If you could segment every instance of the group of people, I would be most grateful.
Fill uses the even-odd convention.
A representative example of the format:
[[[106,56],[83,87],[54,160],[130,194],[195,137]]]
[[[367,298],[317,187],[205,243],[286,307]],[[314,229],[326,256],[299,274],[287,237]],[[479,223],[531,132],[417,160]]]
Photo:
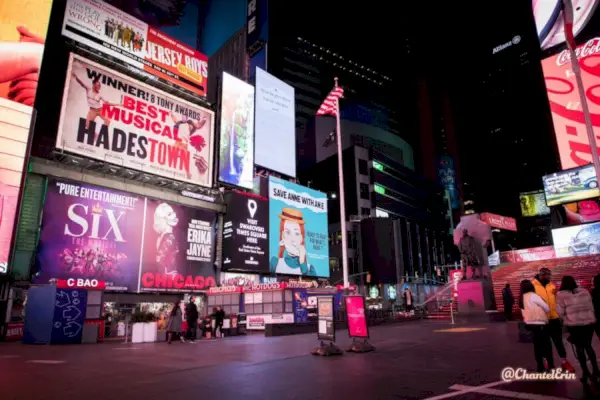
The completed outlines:
[[[600,371],[592,344],[592,339],[595,331],[600,338],[600,274],[594,278],[592,293],[578,286],[576,280],[571,276],[563,276],[558,292],[551,280],[551,271],[547,268],[542,268],[533,280],[523,280],[520,284],[520,293],[519,304],[526,328],[532,333],[534,352],[538,372],[550,371],[555,368],[552,345],[553,342],[561,361],[560,367],[565,371],[574,372],[573,368],[567,359],[567,354],[563,340],[563,324],[568,333],[567,341],[572,344],[583,374],[581,380],[584,385],[600,383]],[[504,300],[513,298],[508,284],[503,291]],[[513,302],[505,303],[505,310],[514,304],[514,297]],[[592,370],[588,369],[588,357]]]
[[[225,318],[225,311],[219,306],[213,309],[213,314],[205,316],[199,324],[199,312],[194,298],[192,297],[183,312],[180,301],[175,302],[169,316],[167,327],[167,343],[171,344],[174,337],[179,336],[181,342],[195,343],[197,330],[201,328],[203,337],[208,338],[213,336],[218,337],[222,336],[223,322]],[[187,329],[184,335],[182,331],[184,317],[187,323]],[[212,320],[216,321],[213,329]]]
[[[125,25],[120,22],[115,21],[111,18],[105,20],[105,35],[114,41],[118,45],[124,48],[137,52],[142,51],[144,44],[144,36],[140,33]]]
[[[78,272],[82,274],[90,274],[95,277],[101,276],[118,275],[121,273],[120,264],[127,260],[127,256],[123,253],[106,253],[103,249],[97,248],[96,250],[92,249],[85,250],[80,248],[73,250],[65,248],[59,255],[61,267],[67,272],[71,273]]]

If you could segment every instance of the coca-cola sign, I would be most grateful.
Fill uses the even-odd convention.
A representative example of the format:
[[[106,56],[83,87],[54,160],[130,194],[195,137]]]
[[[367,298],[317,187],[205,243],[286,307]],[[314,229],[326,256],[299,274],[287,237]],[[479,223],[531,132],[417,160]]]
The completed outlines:
[[[567,169],[586,165],[592,163],[591,150],[586,131],[585,120],[574,74],[572,70],[568,53],[564,52],[541,61],[544,74],[562,168]],[[579,59],[585,93],[590,110],[592,122],[596,136],[600,135],[600,63],[600,38],[595,38],[580,46],[576,49]]]
[[[589,40],[583,45],[579,47],[575,50],[577,58],[581,59],[600,52],[600,38],[595,38]],[[568,64],[570,65],[571,55],[568,49],[564,49],[556,58],[556,65],[561,66]]]

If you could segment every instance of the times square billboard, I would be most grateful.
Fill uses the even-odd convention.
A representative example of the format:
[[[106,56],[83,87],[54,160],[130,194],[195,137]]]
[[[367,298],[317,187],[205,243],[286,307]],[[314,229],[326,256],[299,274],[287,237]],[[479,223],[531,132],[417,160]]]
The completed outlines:
[[[106,281],[107,290],[129,292],[191,292],[204,290],[216,285],[214,265],[216,213],[210,211],[81,183],[51,178],[48,183],[37,252],[37,272],[32,281],[36,284],[45,284],[54,279],[96,279]]]
[[[559,53],[547,58],[542,61],[542,66],[562,168],[567,169],[583,166],[592,163],[590,144],[587,137],[584,115],[574,74],[571,67],[570,56],[568,50],[564,50]],[[596,136],[600,135],[600,92],[598,88],[600,84],[600,38],[593,38],[575,48],[579,59],[583,84],[592,122]]]

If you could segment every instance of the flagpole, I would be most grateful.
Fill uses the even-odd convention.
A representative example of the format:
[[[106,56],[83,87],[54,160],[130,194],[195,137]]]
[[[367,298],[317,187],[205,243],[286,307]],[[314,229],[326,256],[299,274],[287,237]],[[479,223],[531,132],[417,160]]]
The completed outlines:
[[[565,36],[571,60],[571,64],[576,80],[580,102],[583,110],[587,134],[597,181],[600,184],[600,162],[597,144],[594,132],[584,87],[579,63],[575,48],[575,41],[573,36],[572,27],[573,12],[571,0],[563,0],[563,10],[565,21]]]
[[[339,193],[341,227],[342,243],[342,258],[343,276],[344,288],[348,289],[349,285],[348,257],[347,254],[347,237],[346,222],[345,201],[344,182],[343,165],[342,142],[340,115],[339,98],[336,98],[336,133],[338,156]],[[335,87],[338,87],[338,79],[336,76],[335,81]]]

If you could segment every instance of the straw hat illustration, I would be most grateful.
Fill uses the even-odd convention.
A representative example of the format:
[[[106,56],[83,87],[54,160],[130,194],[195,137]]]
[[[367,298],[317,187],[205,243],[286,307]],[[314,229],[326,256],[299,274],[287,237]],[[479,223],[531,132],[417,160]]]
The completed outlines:
[[[306,223],[304,221],[302,212],[298,210],[293,208],[288,208],[286,207],[282,209],[281,214],[279,214],[279,217],[283,220],[285,220],[295,222],[302,225]]]

